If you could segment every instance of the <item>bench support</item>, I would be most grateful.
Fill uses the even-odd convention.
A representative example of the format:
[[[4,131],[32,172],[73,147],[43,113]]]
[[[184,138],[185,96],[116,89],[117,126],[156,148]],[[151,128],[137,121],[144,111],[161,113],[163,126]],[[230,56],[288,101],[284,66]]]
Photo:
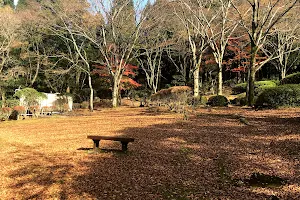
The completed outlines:
[[[100,142],[100,140],[94,140],[96,139],[93,140],[94,144],[93,148],[95,151],[99,150]],[[125,151],[123,152],[127,151],[128,147],[126,146],[128,146],[128,142],[122,142],[121,140],[122,147],[122,151]]]
[[[97,140],[93,139],[94,144],[93,149],[95,150],[99,150],[100,142],[100,140]]]
[[[128,142],[121,142],[122,146],[122,151],[126,152],[127,150],[127,148]]]

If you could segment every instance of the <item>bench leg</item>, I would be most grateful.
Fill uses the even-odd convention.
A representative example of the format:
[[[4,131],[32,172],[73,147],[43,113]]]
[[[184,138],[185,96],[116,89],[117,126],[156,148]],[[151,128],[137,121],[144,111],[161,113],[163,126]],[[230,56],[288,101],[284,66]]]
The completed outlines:
[[[127,150],[127,148],[128,142],[121,142],[122,146],[122,151],[126,152]]]
[[[93,148],[96,152],[97,150],[98,152],[100,144],[100,140],[93,140],[94,144]]]

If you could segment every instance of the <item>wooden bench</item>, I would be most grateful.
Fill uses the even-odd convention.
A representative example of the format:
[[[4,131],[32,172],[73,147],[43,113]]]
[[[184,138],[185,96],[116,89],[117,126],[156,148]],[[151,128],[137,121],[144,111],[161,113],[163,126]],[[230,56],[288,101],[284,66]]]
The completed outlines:
[[[108,140],[117,141],[121,142],[122,146],[122,151],[127,151],[127,146],[129,142],[134,142],[134,138],[125,137],[115,136],[94,136],[90,135],[86,137],[89,139],[92,139],[94,143],[93,149],[96,151],[100,150],[99,149],[100,144],[100,140]]]

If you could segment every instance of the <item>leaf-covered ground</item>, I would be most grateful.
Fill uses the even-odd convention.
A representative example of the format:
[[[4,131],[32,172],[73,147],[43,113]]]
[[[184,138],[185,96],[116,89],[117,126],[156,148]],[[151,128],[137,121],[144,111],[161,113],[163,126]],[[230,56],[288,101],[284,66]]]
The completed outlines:
[[[300,199],[300,109],[291,109],[264,111],[236,108],[212,109],[200,109],[190,115],[187,121],[182,121],[182,115],[173,113],[148,111],[148,108],[124,108],[106,109],[92,113],[78,113],[73,116],[57,116],[35,119],[29,119],[17,121],[0,122],[0,199],[125,199],[270,199],[276,196],[280,199]],[[116,151],[122,147],[118,142],[106,141],[101,142],[102,153],[95,154],[90,149],[93,145],[91,140],[86,139],[86,135],[120,135],[134,137],[136,141],[128,145],[129,150],[127,154]],[[259,173],[279,177],[287,181],[283,185],[250,186],[247,181],[253,173]]]

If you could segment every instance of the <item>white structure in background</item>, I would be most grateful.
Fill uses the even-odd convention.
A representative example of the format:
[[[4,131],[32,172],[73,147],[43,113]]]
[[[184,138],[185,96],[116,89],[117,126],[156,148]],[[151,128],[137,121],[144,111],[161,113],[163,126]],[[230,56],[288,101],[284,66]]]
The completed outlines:
[[[57,100],[61,99],[62,98],[66,98],[67,100],[68,107],[68,111],[72,111],[73,104],[73,100],[72,97],[68,96],[61,96],[60,93],[44,93],[47,97],[46,99],[42,99],[40,102],[40,106],[41,108],[46,107],[51,107],[57,105]]]
[[[45,107],[50,107],[57,106],[59,100],[63,98],[67,99],[68,111],[72,111],[73,103],[73,98],[69,96],[62,95],[59,93],[43,93],[46,95],[46,99],[41,99],[39,102],[39,106],[42,110]],[[26,105],[25,99],[24,98],[20,98],[20,105],[22,106]],[[20,89],[16,89],[15,91],[19,90]]]

